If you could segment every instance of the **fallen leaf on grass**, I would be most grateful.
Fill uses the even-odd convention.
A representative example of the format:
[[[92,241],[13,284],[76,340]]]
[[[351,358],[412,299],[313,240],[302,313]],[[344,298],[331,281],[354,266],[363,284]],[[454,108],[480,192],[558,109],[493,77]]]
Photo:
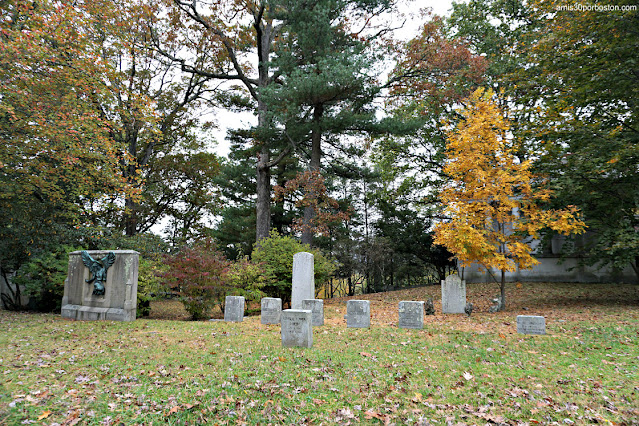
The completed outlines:
[[[65,420],[62,424],[62,426],[73,426],[80,422],[82,420],[79,416],[79,412],[77,411],[73,411]]]
[[[366,352],[362,352],[359,354],[365,357],[370,357],[371,355],[371,354]]]
[[[169,417],[169,416],[178,412],[179,411],[186,411],[191,409],[200,405],[200,401],[196,401],[192,404],[186,403],[184,404],[172,407],[165,415],[165,417]]]
[[[375,418],[381,421],[386,425],[390,423],[390,416],[386,415],[387,414],[377,413],[373,411],[369,410],[364,413],[366,419],[370,420],[371,419]]]
[[[346,409],[338,409],[337,412],[336,420],[339,421],[345,419],[354,419],[355,417],[354,413],[348,408],[344,408]]]
[[[46,410],[39,416],[37,420],[39,421],[45,419],[49,417],[52,413],[50,410]]]
[[[282,357],[280,357],[278,358],[280,362],[285,362],[286,360],[286,358]]]
[[[477,412],[472,413],[472,414],[485,420],[492,423],[500,424],[505,423],[505,419],[503,416],[490,414],[491,413]]]

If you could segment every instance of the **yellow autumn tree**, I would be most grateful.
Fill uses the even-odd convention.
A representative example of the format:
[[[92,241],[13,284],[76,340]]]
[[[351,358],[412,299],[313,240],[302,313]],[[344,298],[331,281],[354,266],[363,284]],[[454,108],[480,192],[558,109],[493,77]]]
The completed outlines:
[[[438,195],[445,207],[445,215],[450,219],[435,225],[435,243],[445,246],[455,256],[462,267],[475,263],[501,271],[501,310],[505,305],[505,271],[513,271],[517,268],[529,269],[539,262],[533,257],[531,247],[526,242],[528,238],[539,238],[539,231],[549,228],[563,234],[582,233],[586,225],[579,219],[576,207],[570,206],[562,210],[542,210],[540,204],[549,199],[552,193],[547,189],[533,188],[532,182],[539,184],[544,182],[532,173],[530,161],[519,161],[514,154],[511,141],[508,136],[510,124],[494,101],[494,92],[477,89],[470,97],[461,113],[463,118],[459,124],[447,134],[446,164],[443,170],[451,179]]]

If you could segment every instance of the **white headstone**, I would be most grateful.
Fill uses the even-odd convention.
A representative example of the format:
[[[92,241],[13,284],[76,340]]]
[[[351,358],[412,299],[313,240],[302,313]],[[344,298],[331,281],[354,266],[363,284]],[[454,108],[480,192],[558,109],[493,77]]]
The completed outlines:
[[[442,301],[442,313],[464,313],[464,309],[466,305],[466,282],[456,275],[450,275],[443,281],[441,281]]]
[[[349,300],[347,303],[347,327],[352,328],[370,328],[370,301],[366,300]]]
[[[324,326],[324,314],[323,299],[304,299],[302,302],[302,309],[312,311],[312,326]]]
[[[422,329],[424,322],[424,301],[400,301],[398,309],[399,315],[398,326],[399,328]]]
[[[245,303],[245,298],[242,296],[226,296],[225,301],[224,317],[224,321],[229,322],[243,322]]]
[[[261,324],[280,324],[281,315],[282,309],[282,298],[272,298],[266,297],[261,299]]]
[[[542,335],[546,334],[545,329],[545,318],[542,316],[518,315],[517,318],[517,332],[521,334],[529,334]]]
[[[306,252],[298,252],[293,257],[292,285],[291,306],[292,309],[302,309],[302,300],[307,299],[315,299],[314,270],[314,258],[313,254]]]
[[[300,310],[288,309],[281,312],[281,338],[283,347],[302,347],[311,348],[313,343],[312,322],[312,312],[309,310]]]

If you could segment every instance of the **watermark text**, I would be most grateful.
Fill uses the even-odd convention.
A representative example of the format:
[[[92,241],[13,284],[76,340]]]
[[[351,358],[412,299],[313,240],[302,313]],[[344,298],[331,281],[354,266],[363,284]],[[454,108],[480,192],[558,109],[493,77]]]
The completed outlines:
[[[639,5],[621,5],[599,4],[573,4],[569,5],[560,5],[556,6],[556,11],[582,11],[587,12],[591,11],[598,12],[631,11],[635,11],[639,10]]]

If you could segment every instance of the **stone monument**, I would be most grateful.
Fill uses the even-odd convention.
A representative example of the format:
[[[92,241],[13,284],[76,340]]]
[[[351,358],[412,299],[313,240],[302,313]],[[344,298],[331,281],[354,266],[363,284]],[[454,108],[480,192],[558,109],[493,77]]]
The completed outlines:
[[[261,324],[280,324],[282,308],[282,298],[274,298],[266,297],[261,299]]]
[[[370,301],[366,300],[349,300],[347,303],[347,313],[346,317],[347,321],[347,328],[370,328]]]
[[[309,310],[303,310],[287,309],[282,312],[281,317],[281,338],[283,347],[302,347],[311,348],[313,343],[312,322],[312,312]]]
[[[224,319],[225,322],[241,322],[243,321],[245,305],[245,298],[242,296],[226,296],[225,300]]]
[[[458,276],[453,274],[446,277],[445,281],[441,281],[442,303],[442,313],[463,313],[466,306],[466,282]]]
[[[398,326],[399,328],[422,329],[424,322],[424,301],[400,301],[398,309],[399,315]]]
[[[292,285],[291,306],[292,309],[302,309],[302,299],[315,299],[314,272],[314,258],[313,254],[306,252],[298,252],[293,257]]]
[[[61,311],[62,317],[78,320],[97,320],[134,321],[136,316],[139,253],[131,250],[119,250],[109,251],[93,250],[91,251],[77,251],[70,253],[69,258],[68,275],[65,281],[64,292]]]
[[[545,318],[542,316],[520,315],[517,318],[517,332],[521,334],[529,334],[542,335],[546,334],[545,329]]]
[[[302,310],[312,310],[312,326],[324,326],[324,314],[323,299],[304,299],[302,302]]]

